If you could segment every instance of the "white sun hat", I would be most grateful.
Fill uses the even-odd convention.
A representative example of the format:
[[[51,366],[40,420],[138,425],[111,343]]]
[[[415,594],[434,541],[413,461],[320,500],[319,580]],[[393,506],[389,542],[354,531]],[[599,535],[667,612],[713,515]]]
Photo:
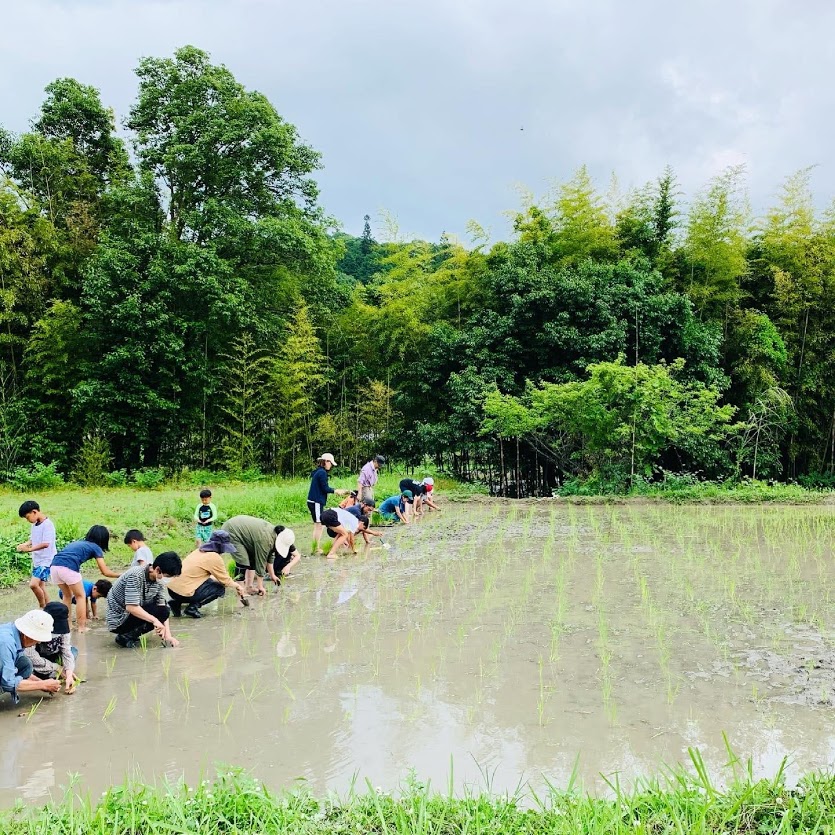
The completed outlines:
[[[434,479],[431,477],[427,477],[425,478],[424,478],[422,483],[427,486],[427,487],[432,488],[434,484]]]
[[[324,453],[323,455],[319,456],[318,461],[325,461],[329,462],[336,467],[336,461],[331,453]]]
[[[38,642],[48,642],[52,637],[52,631],[54,623],[51,616],[41,610],[31,610],[20,617],[14,622],[17,629],[24,635],[29,638]]]
[[[286,528],[276,536],[275,543],[275,548],[277,553],[282,559],[286,559],[289,553],[290,547],[295,543],[295,535],[293,530]]]

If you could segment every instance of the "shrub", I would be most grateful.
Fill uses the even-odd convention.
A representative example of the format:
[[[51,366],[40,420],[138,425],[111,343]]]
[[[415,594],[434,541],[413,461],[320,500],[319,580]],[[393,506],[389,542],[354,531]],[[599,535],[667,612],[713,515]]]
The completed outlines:
[[[53,462],[48,465],[37,463],[30,468],[22,467],[15,468],[9,480],[11,485],[16,489],[22,491],[54,489],[65,483],[63,475],[57,469],[57,464]]]
[[[78,453],[75,460],[75,468],[72,474],[73,481],[82,486],[89,487],[101,486],[105,484],[111,459],[110,448],[107,439],[98,434],[91,434],[86,436]]]
[[[115,487],[122,487],[127,485],[129,481],[126,469],[119,469],[107,473],[105,477],[108,486]]]
[[[135,471],[133,475],[134,484],[144,489],[154,489],[160,486],[165,480],[165,471],[161,468],[148,468]]]

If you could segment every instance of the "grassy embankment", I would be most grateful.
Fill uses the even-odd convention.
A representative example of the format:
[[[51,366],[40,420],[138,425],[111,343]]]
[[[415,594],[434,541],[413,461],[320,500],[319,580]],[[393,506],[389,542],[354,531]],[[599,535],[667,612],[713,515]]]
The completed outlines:
[[[203,835],[253,835],[263,833],[392,833],[495,833],[499,835],[625,833],[831,833],[835,824],[835,777],[807,775],[795,789],[788,789],[779,773],[773,780],[752,781],[747,775],[721,791],[712,785],[697,752],[691,752],[697,776],[691,777],[682,770],[669,773],[663,780],[644,781],[629,792],[612,783],[613,795],[610,799],[593,797],[576,790],[550,790],[546,796],[508,797],[471,793],[460,796],[437,792],[414,782],[396,797],[368,787],[364,793],[351,792],[347,798],[320,800],[301,790],[277,795],[240,773],[230,772],[192,789],[183,785],[154,787],[136,784],[113,787],[94,804],[69,792],[61,802],[38,809],[20,808],[0,814],[0,830],[7,835],[125,835],[160,833],[199,833]]]
[[[154,553],[173,549],[183,556],[194,547],[192,515],[199,501],[199,486],[165,486],[151,491],[130,487],[88,489],[70,486],[48,491],[31,491],[27,493],[0,488],[0,516],[4,521],[0,533],[0,587],[10,586],[29,576],[31,564],[29,555],[16,553],[15,545],[28,539],[29,525],[17,516],[21,501],[34,498],[55,522],[59,545],[83,536],[92,524],[104,524],[111,530],[111,549],[106,561],[117,568],[130,562],[133,554],[122,541],[125,531],[136,527],[144,533]],[[240,483],[208,484],[222,520],[241,513],[296,527],[302,552],[307,553],[311,524],[306,505],[309,479]],[[378,501],[397,492],[402,473],[382,475],[375,491]],[[468,489],[451,480],[436,478],[436,489],[446,499],[465,496]],[[356,476],[331,478],[331,486],[353,490],[356,486]]]

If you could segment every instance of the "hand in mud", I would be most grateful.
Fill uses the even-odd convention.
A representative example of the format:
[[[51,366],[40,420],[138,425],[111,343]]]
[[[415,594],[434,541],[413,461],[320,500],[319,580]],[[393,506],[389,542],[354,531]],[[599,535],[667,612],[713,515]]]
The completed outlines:
[[[172,636],[163,642],[167,644],[166,645],[174,648],[180,645],[180,641]]]

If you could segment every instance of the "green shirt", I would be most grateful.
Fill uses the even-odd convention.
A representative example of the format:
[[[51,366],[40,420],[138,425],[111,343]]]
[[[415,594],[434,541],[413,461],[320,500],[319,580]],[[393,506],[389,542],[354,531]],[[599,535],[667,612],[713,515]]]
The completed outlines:
[[[224,523],[221,529],[226,530],[237,550],[234,556],[237,565],[247,568],[252,567],[260,576],[264,573],[267,564],[273,564],[275,557],[275,525],[265,520],[255,517],[244,515],[239,515],[231,518]]]

